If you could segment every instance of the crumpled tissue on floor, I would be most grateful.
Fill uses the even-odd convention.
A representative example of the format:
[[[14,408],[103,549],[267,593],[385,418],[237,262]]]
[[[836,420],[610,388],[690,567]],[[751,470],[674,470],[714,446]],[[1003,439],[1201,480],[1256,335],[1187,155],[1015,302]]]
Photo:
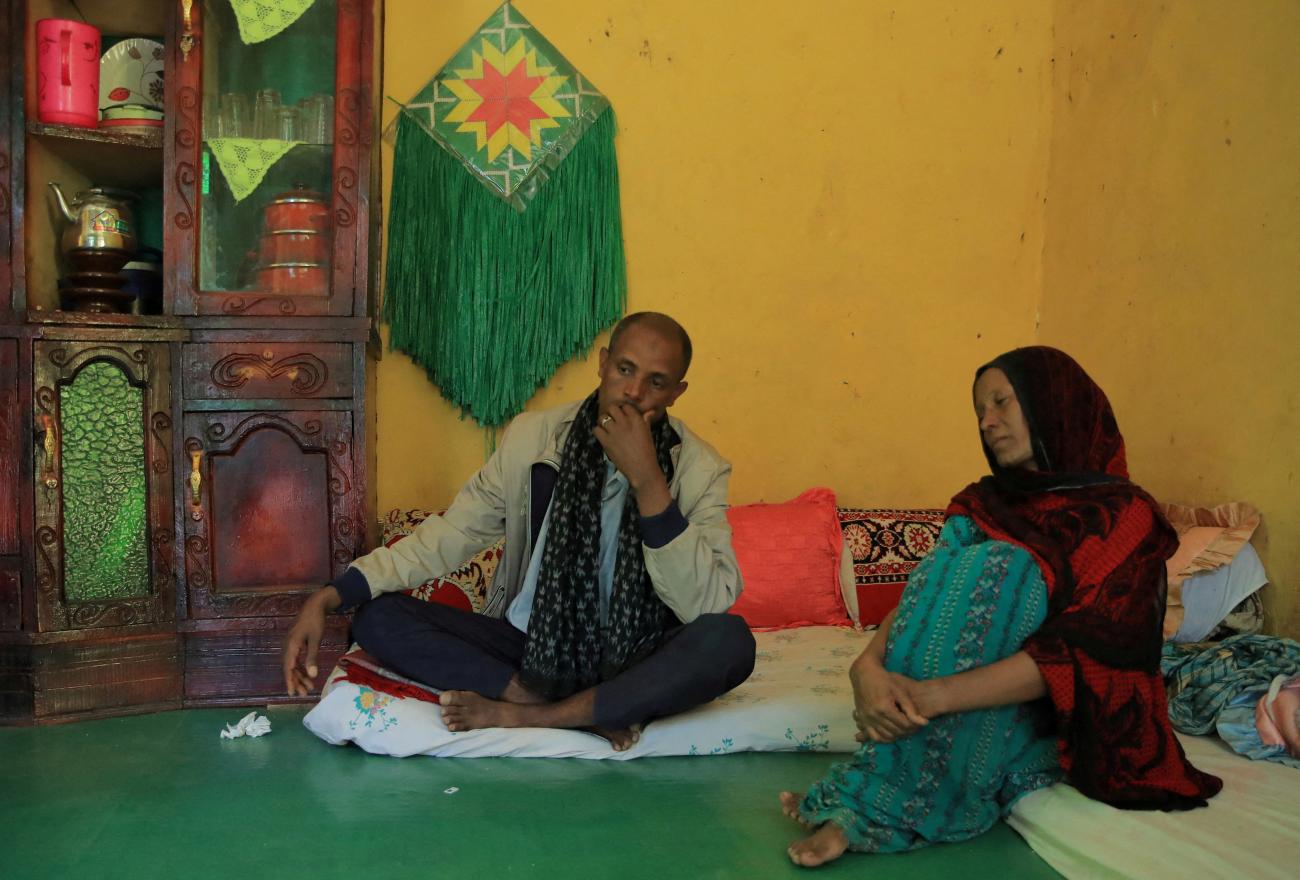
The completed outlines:
[[[227,725],[220,735],[222,739],[233,739],[245,736],[252,737],[258,737],[271,732],[271,724],[267,716],[258,716],[256,710],[247,714],[235,725]]]

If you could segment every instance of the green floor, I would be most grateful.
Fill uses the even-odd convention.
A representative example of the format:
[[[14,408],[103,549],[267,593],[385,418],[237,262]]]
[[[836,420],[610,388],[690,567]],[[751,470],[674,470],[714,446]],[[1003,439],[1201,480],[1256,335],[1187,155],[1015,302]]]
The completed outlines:
[[[187,711],[42,728],[0,729],[0,828],[4,828],[3,878],[256,878],[290,876],[363,880],[392,877],[752,878],[806,875],[787,862],[783,849],[797,831],[776,809],[776,792],[805,785],[824,771],[830,757],[816,754],[742,754],[702,758],[656,758],[629,762],[519,759],[468,760],[390,759],[323,744],[301,727],[302,708],[268,711],[274,731],[262,739],[219,740],[219,730],[242,715],[238,710]],[[1000,824],[980,839],[899,856],[847,856],[817,875],[960,880],[1056,877],[1010,829]]]

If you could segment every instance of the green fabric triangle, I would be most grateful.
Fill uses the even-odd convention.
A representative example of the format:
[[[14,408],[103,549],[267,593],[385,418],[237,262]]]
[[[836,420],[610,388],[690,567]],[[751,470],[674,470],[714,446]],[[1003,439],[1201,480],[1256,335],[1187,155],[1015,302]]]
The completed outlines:
[[[271,167],[292,149],[303,142],[268,139],[236,138],[211,138],[207,142],[228,184],[236,202],[240,202],[258,187]]]
[[[313,5],[314,0],[229,0],[237,21],[241,39],[246,44],[253,44],[265,41],[277,35],[294,23]]]

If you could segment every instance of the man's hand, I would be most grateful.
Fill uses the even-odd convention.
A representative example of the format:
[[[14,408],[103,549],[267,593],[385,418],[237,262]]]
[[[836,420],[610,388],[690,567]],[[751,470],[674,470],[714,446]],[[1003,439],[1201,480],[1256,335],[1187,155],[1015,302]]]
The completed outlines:
[[[326,586],[312,595],[304,604],[283,643],[282,664],[286,692],[291,696],[308,696],[315,688],[315,679],[318,675],[317,660],[318,649],[324,634],[326,615],[340,606],[342,599],[334,586]]]
[[[860,731],[854,737],[861,743],[869,739],[876,742],[888,743],[912,734],[927,724],[938,708],[936,699],[937,691],[931,683],[918,681],[886,670],[880,663],[872,658],[861,658],[851,667],[850,677],[854,688],[855,709],[853,716]]]
[[[594,433],[611,462],[628,480],[635,493],[640,513],[645,516],[652,516],[666,510],[672,500],[667,483],[659,466],[650,429],[651,413],[642,414],[629,404],[621,404],[599,415]]]

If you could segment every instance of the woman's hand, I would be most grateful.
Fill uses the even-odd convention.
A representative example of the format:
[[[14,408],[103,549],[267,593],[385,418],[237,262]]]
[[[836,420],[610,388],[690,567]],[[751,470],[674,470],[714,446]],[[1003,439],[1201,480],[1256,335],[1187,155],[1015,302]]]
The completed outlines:
[[[886,670],[875,658],[865,655],[851,667],[850,678],[854,688],[855,708],[853,716],[859,730],[855,737],[860,742],[871,741],[888,743],[914,733],[929,722],[929,718],[938,714],[937,689],[933,683],[918,681]]]

